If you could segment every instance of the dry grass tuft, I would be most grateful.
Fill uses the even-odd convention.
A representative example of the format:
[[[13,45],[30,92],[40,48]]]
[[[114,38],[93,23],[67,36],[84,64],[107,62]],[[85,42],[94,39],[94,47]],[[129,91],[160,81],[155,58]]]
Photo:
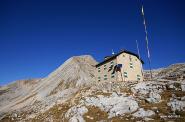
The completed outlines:
[[[56,105],[44,113],[39,115],[33,119],[31,119],[28,121],[35,122],[43,122],[47,120],[49,118],[53,120],[55,122],[62,122],[60,121],[64,122],[68,120],[65,119],[65,114],[70,107],[68,103],[63,103],[65,104],[57,105]]]
[[[85,116],[83,116],[86,121],[89,122],[93,122],[102,120],[106,120],[108,118],[108,114],[105,112],[101,110],[97,107],[91,106],[86,107],[88,108],[88,112],[85,114],[83,115]]]

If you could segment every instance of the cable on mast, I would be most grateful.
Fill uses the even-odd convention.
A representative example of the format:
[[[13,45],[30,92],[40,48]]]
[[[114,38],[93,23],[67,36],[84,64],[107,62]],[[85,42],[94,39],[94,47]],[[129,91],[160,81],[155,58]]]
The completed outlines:
[[[150,52],[149,48],[148,44],[149,46],[148,39],[148,34],[147,30],[146,21],[145,17],[144,12],[143,2],[141,2],[142,6],[141,4],[141,11],[143,19],[143,21],[145,32],[145,37],[146,43],[147,53],[149,65],[150,70],[151,80],[153,78],[152,73],[152,72],[151,69],[152,71],[151,67],[151,63]]]

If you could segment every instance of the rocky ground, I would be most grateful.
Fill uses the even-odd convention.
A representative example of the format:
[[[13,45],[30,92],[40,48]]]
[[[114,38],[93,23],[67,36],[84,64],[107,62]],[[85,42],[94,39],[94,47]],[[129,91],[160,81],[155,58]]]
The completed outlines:
[[[19,81],[13,83],[7,86],[0,88],[0,121],[4,122],[13,121],[48,122],[94,122],[110,122],[108,121],[117,122],[156,121],[164,121],[185,122],[185,81],[176,81],[161,79],[151,81],[137,82],[97,82],[93,80],[94,78],[93,65],[97,63],[91,56],[81,56],[79,57],[74,57],[68,60],[61,66],[47,77],[42,79]]]
[[[98,121],[103,122],[110,121],[114,122],[147,121],[185,121],[185,91],[183,90],[185,86],[185,82],[158,81],[147,81],[145,82],[136,83],[134,82],[126,82],[128,83],[120,82],[110,83],[104,82],[96,84],[92,86],[87,87],[83,87],[73,94],[71,98],[65,101],[56,101],[52,107],[51,106],[43,111],[40,111],[39,105],[36,101],[32,106],[29,106],[29,109],[18,111],[14,111],[10,113],[3,117],[1,121],[53,121],[86,122],[84,121],[91,122]],[[33,107],[35,103],[38,107]]]

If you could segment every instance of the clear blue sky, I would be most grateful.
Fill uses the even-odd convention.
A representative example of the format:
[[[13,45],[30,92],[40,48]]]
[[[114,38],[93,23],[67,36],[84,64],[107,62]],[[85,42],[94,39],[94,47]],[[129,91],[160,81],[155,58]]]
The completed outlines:
[[[111,55],[111,48],[116,52],[123,48],[137,53],[135,41],[137,39],[139,43],[142,57],[145,62],[144,68],[148,69],[146,54],[144,29],[140,11],[140,5],[138,0],[57,0],[1,0],[0,3],[0,85],[3,85],[15,80],[21,79],[45,77],[46,76],[60,65],[67,59],[72,56],[78,55],[89,54],[93,56],[97,61],[101,61],[105,55]],[[144,0],[145,12],[148,27],[149,39],[149,45],[151,49],[152,68],[157,68],[167,66],[173,63],[184,62],[185,58],[185,0]]]

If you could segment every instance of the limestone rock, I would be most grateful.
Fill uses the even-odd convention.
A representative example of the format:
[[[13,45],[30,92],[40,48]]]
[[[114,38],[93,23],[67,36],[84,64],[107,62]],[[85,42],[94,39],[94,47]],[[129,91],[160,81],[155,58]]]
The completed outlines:
[[[156,113],[151,110],[145,110],[142,108],[141,107],[138,111],[133,114],[131,114],[135,117],[142,117],[140,118],[149,117],[155,115],[155,114]]]
[[[138,103],[134,100],[134,98],[130,96],[129,97],[123,96],[119,96],[114,93],[114,94],[110,96],[106,96],[100,95],[96,97],[87,97],[84,102],[85,102],[86,107],[87,106],[94,106],[98,107],[103,111],[108,112],[109,116],[109,118],[110,118],[120,115],[124,115],[124,114],[133,112],[137,110],[139,106],[138,107]]]
[[[184,91],[185,91],[185,81],[181,83],[181,90]]]
[[[150,103],[156,103],[160,102],[161,98],[160,94],[154,92],[150,92],[149,94],[149,98],[145,99]]]
[[[89,111],[88,110],[85,106],[73,106],[73,107],[69,109],[65,115],[65,117],[69,119],[69,122],[85,122],[85,121],[82,116]]]
[[[139,94],[140,96],[144,96],[147,97],[145,96],[151,92],[158,93],[164,92],[163,91],[166,89],[165,84],[166,83],[161,83],[154,81],[148,81],[146,82],[141,82],[132,87],[131,90],[134,94]]]
[[[175,110],[182,111],[185,109],[185,101],[183,97],[182,100],[178,100],[173,98],[170,100],[171,101],[166,104],[171,107],[172,111],[176,112],[174,111],[177,111]]]

